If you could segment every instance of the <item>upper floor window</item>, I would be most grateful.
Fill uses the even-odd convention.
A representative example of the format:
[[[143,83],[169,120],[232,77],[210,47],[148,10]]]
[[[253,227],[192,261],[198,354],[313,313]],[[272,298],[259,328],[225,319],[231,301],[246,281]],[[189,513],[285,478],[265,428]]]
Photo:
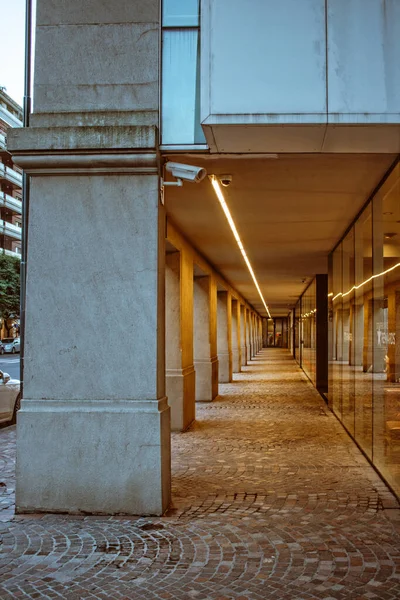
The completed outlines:
[[[161,129],[162,144],[205,144],[205,138],[200,123],[200,11],[199,0],[163,0],[162,65],[162,107],[161,116],[162,120]]]

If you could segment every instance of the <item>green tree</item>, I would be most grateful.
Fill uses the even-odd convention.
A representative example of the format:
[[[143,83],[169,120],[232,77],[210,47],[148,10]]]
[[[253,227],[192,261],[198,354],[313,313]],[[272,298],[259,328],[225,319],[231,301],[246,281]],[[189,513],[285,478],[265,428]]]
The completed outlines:
[[[8,333],[9,333],[9,320],[15,318],[19,318],[20,308],[20,261],[18,258],[4,254],[0,254],[0,318],[3,319]]]

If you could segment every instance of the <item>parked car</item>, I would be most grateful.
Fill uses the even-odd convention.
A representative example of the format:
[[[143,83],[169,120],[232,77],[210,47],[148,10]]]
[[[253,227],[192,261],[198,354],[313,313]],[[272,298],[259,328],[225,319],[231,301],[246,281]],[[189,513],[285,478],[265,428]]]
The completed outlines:
[[[4,347],[4,352],[9,353],[13,353],[20,352],[20,338],[18,337],[16,338],[4,338],[1,340],[2,344]]]
[[[16,379],[11,379],[9,374],[0,371],[0,423],[5,423],[16,424],[16,415],[20,407],[20,381]]]

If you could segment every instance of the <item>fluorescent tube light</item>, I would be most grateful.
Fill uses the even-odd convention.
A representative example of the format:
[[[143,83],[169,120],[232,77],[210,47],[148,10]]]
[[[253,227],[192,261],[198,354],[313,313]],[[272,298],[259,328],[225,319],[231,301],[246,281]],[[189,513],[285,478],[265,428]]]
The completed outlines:
[[[238,245],[252,278],[260,297],[269,317],[272,318],[270,312],[260,288],[251,265],[244,248],[229,209],[225,200],[220,186],[217,177],[214,175],[210,175],[209,178],[229,224],[235,239]]]

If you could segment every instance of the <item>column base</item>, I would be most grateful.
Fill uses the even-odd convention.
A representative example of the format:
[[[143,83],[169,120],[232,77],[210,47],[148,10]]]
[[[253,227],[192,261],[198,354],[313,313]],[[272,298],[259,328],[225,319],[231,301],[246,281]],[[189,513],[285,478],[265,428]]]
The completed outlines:
[[[214,357],[210,359],[200,360],[196,360],[194,365],[196,374],[196,402],[208,402],[213,401],[218,394],[218,357]]]
[[[147,401],[123,400],[110,401],[66,400],[24,400],[18,415],[16,485],[16,513],[43,512],[81,514],[95,514],[162,515],[170,504],[171,472],[170,439],[170,411],[166,398]]]
[[[185,431],[192,423],[195,419],[195,396],[196,374],[193,365],[184,369],[167,369],[166,374],[166,390],[169,404],[171,408],[171,431]]]
[[[246,366],[247,362],[247,348],[244,344],[241,348],[241,366]]]
[[[219,365],[218,372],[218,383],[229,383],[232,379],[232,358],[230,353],[218,353],[218,361]]]
[[[240,358],[239,354],[239,350],[232,350],[232,369],[233,373],[238,373],[241,371]]]

